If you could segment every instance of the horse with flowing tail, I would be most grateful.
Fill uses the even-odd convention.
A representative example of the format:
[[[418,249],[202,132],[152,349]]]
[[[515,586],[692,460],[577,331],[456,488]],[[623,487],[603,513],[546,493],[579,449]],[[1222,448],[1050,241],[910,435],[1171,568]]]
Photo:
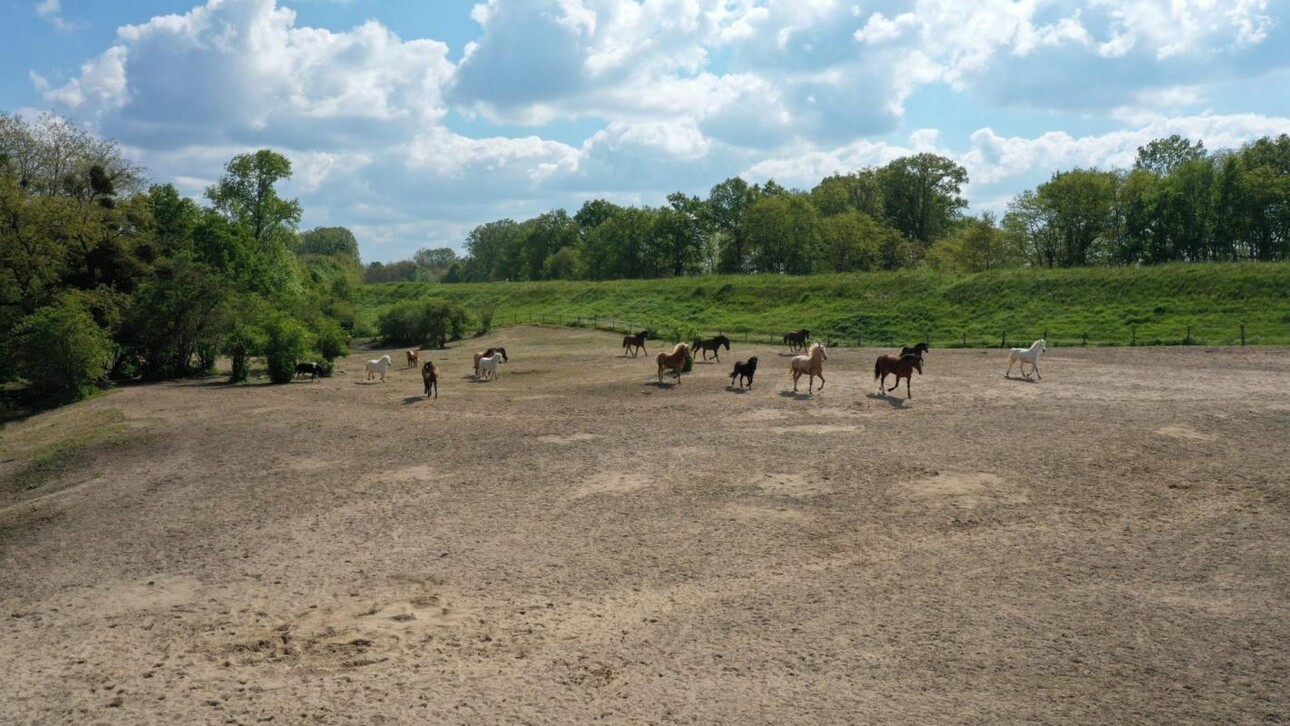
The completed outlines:
[[[482,352],[475,353],[473,358],[474,360],[474,376],[480,377],[480,359],[492,356],[496,354],[500,354],[504,363],[509,361],[506,351],[504,347],[496,346],[498,347],[491,347]]]
[[[498,376],[498,368],[500,364],[505,358],[499,351],[491,355],[483,357],[478,360],[479,377],[484,380],[497,380]]]
[[[648,331],[642,331],[634,335],[629,335],[624,337],[622,346],[624,351],[623,355],[626,356],[630,352],[633,358],[637,356],[637,351],[648,353],[645,348],[645,342],[648,336]]]
[[[690,351],[689,346],[684,343],[678,343],[673,349],[671,353],[659,353],[656,358],[658,369],[658,379],[661,384],[663,377],[663,371],[668,368],[676,375],[678,385]]]
[[[823,374],[823,361],[828,359],[824,344],[816,343],[810,346],[807,354],[795,356],[790,360],[790,372],[792,376],[794,385],[794,392],[798,391],[798,382],[801,375],[805,374],[809,376],[808,385],[808,394],[813,392],[813,379],[818,376],[821,380],[821,390],[823,389],[825,381]]]
[[[703,356],[703,360],[707,361],[707,355],[710,350],[713,354],[717,362],[720,362],[719,357],[719,348],[724,347],[728,352],[730,349],[730,338],[719,334],[713,338],[705,340],[698,337],[694,342],[692,348],[696,352],[702,352]]]
[[[419,351],[415,349],[410,349],[405,352],[407,363],[407,367],[416,367],[419,362]]]
[[[386,372],[392,363],[391,359],[389,355],[383,355],[380,359],[368,360],[365,364],[366,380],[371,381],[378,373],[381,381],[384,382]]]
[[[430,360],[426,360],[422,366],[422,375],[424,386],[424,397],[429,398],[433,389],[434,396],[437,400],[438,387],[439,369]]]
[[[899,356],[902,357],[909,355],[917,355],[921,360],[924,354],[928,351],[930,346],[925,342],[920,342],[912,346],[906,346],[902,347]]]
[[[1005,378],[1009,377],[1013,364],[1019,362],[1021,372],[1024,377],[1029,378],[1024,369],[1025,363],[1030,363],[1036,377],[1042,379],[1037,364],[1040,354],[1046,351],[1046,339],[1042,338],[1037,340],[1028,348],[1011,348],[1008,358],[1008,369],[1005,374]]]
[[[807,329],[801,329],[797,331],[790,331],[784,334],[783,338],[783,342],[788,345],[790,352],[794,352],[806,348],[806,343],[810,336],[810,331]]]
[[[758,358],[753,355],[747,362],[739,361],[734,364],[734,369],[731,375],[731,386],[734,387],[736,377],[738,377],[740,388],[744,387],[746,381],[747,388],[752,389],[753,380],[758,364]]]
[[[875,379],[879,381],[879,393],[894,391],[898,388],[900,379],[905,378],[907,385],[907,398],[912,398],[912,392],[910,386],[913,371],[917,371],[922,376],[922,358],[918,354],[913,353],[901,356],[883,355],[878,357],[875,363],[874,372]],[[891,388],[884,391],[885,379],[888,374],[895,375],[895,383]]]

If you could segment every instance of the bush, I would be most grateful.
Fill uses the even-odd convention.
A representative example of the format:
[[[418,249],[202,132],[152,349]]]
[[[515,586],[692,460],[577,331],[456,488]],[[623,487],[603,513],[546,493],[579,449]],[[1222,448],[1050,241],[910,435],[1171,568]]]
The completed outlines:
[[[315,325],[314,332],[317,352],[328,365],[337,358],[349,354],[348,339],[340,324],[331,319],[324,318]]]
[[[468,319],[465,309],[459,304],[434,301],[406,301],[392,306],[380,315],[378,322],[379,334],[387,345],[429,345],[440,348],[445,347],[448,340],[460,339],[464,333]]]
[[[296,364],[308,356],[313,347],[312,336],[306,328],[296,320],[282,316],[270,319],[264,326],[267,337],[264,351],[270,380],[274,383],[282,384],[291,382],[294,378]]]
[[[65,296],[53,305],[40,309],[21,320],[12,332],[9,352],[13,367],[19,375],[28,380],[36,393],[66,400],[76,400],[89,394],[95,385],[105,378],[113,353],[112,345],[106,333],[96,324],[92,315],[85,305],[71,296]]]

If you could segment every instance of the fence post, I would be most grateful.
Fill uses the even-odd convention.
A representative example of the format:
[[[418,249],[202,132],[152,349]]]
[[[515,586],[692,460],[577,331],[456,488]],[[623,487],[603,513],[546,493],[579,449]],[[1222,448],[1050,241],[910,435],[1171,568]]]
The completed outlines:
[[[1240,328],[1240,332],[1241,346],[1246,346],[1246,327],[1245,323],[1241,323]]]
[[[1048,331],[1049,330],[1045,329],[1043,334],[1043,338],[1046,342],[1048,339]]]
[[[1084,332],[1082,337],[1083,337],[1082,347],[1087,347],[1087,344],[1088,336],[1087,332]]]
[[[962,334],[962,344],[965,349],[967,346],[966,334],[964,331]]]
[[[1192,336],[1191,334],[1192,326],[1188,325],[1187,328],[1187,333],[1185,341],[1186,346],[1192,344]]]
[[[1136,326],[1131,326],[1131,346],[1136,346]]]
[[[1001,338],[1001,343],[1000,348],[1006,348],[1007,346],[1006,330],[1003,330]]]
[[[930,345],[930,332],[926,330],[925,331],[924,341],[929,347]]]

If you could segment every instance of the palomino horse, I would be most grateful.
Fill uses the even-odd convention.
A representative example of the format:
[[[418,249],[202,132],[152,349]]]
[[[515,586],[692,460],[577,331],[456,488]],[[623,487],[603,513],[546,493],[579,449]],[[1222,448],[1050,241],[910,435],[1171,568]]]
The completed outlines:
[[[366,361],[365,365],[366,379],[369,381],[379,374],[381,381],[384,382],[387,369],[391,366],[392,362],[389,355],[383,355],[380,359],[370,360]]]
[[[634,335],[628,335],[623,338],[623,344],[624,356],[631,352],[632,357],[636,357],[638,350],[642,352],[647,352],[645,348],[645,341],[648,336],[648,331],[642,331]]]
[[[758,358],[753,355],[747,362],[739,361],[734,364],[734,369],[731,375],[731,386],[734,386],[736,377],[739,377],[739,384],[741,388],[745,385],[745,379],[748,388],[752,389],[753,379],[758,363]]]
[[[909,355],[916,355],[921,359],[925,353],[929,350],[929,345],[925,342],[920,342],[912,346],[906,346],[902,347],[899,356],[902,357]]]
[[[1004,376],[1009,378],[1012,366],[1016,362],[1020,362],[1020,369],[1023,376],[1029,379],[1030,375],[1025,373],[1024,367],[1026,363],[1030,363],[1036,376],[1042,380],[1042,376],[1039,373],[1037,364],[1040,354],[1046,351],[1046,340],[1042,338],[1037,340],[1028,348],[1011,348],[1008,358],[1009,367]]]
[[[415,367],[419,362],[419,352],[415,349],[410,349],[405,352],[407,363],[407,367]]]
[[[482,352],[475,353],[473,357],[474,367],[474,376],[480,377],[480,359],[497,354],[501,354],[503,362],[509,362],[505,348],[499,346],[497,347],[491,347]]]
[[[794,384],[794,392],[797,392],[798,379],[804,374],[809,374],[808,387],[808,393],[813,393],[813,379],[817,376],[821,378],[821,391],[824,386],[825,380],[823,373],[823,361],[828,359],[824,344],[816,343],[811,345],[806,355],[794,356],[790,361],[790,371]]]
[[[678,343],[670,353],[659,353],[656,358],[658,369],[658,377],[661,384],[664,369],[670,369],[676,375],[678,385],[681,379],[681,374],[690,353],[689,347],[684,343]]]
[[[703,356],[703,360],[707,360],[708,351],[712,351],[718,363],[719,361],[719,349],[724,346],[728,352],[730,349],[730,339],[723,335],[718,335],[713,338],[706,340],[699,338],[694,341],[692,349],[696,352],[702,352]]]
[[[913,353],[900,356],[883,355],[878,357],[875,363],[874,371],[875,379],[879,380],[879,392],[884,392],[885,378],[889,373],[895,376],[895,383],[887,392],[897,390],[901,378],[905,378],[907,385],[907,398],[912,398],[910,383],[912,379],[912,373],[915,369],[921,376],[922,372],[922,359],[919,355]]]
[[[506,358],[499,352],[480,358],[478,362],[478,367],[480,372],[479,377],[484,380],[496,380],[498,377],[498,370],[499,364]]]
[[[783,338],[783,342],[788,345],[790,352],[795,352],[806,347],[806,343],[810,336],[810,331],[807,329],[801,329],[797,331],[791,331],[784,334]]]
[[[430,360],[426,360],[422,366],[422,375],[424,386],[424,394],[426,398],[430,397],[432,389],[437,400],[439,369]]]

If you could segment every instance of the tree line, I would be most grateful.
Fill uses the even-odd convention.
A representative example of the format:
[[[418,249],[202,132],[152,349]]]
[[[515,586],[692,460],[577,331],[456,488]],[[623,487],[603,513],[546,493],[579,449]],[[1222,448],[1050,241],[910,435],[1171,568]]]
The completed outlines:
[[[466,237],[462,258],[447,248],[421,250],[410,260],[367,266],[366,282],[413,280],[446,282],[563,279],[639,279],[708,274],[771,273],[800,274],[898,269],[923,265],[950,272],[976,272],[1006,267],[1158,264],[1177,261],[1277,260],[1290,258],[1290,136],[1264,137],[1237,149],[1209,153],[1202,144],[1175,135],[1140,147],[1133,167],[1126,170],[1077,169],[1057,172],[1046,182],[1013,198],[1001,219],[990,213],[969,216],[961,190],[968,182],[968,171],[948,158],[927,153],[901,157],[883,166],[830,176],[808,191],[787,189],[773,181],[752,185],[735,176],[713,186],[705,198],[674,192],[662,206],[622,206],[603,199],[588,200],[574,215],[560,208],[523,221],[504,219],[479,225]]]
[[[292,176],[289,160],[266,149],[230,159],[220,179],[206,190],[204,205],[184,197],[170,184],[147,185],[142,171],[124,159],[115,143],[100,140],[51,114],[32,121],[0,113],[0,333],[0,383],[21,378],[40,397],[60,401],[81,397],[106,381],[135,378],[160,379],[212,373],[217,357],[230,358],[233,382],[248,378],[250,358],[263,357],[273,382],[290,381],[297,360],[331,361],[344,353],[353,324],[356,288],[363,278],[356,239],[343,228],[325,228],[299,233],[300,204],[277,194],[275,184]]]

